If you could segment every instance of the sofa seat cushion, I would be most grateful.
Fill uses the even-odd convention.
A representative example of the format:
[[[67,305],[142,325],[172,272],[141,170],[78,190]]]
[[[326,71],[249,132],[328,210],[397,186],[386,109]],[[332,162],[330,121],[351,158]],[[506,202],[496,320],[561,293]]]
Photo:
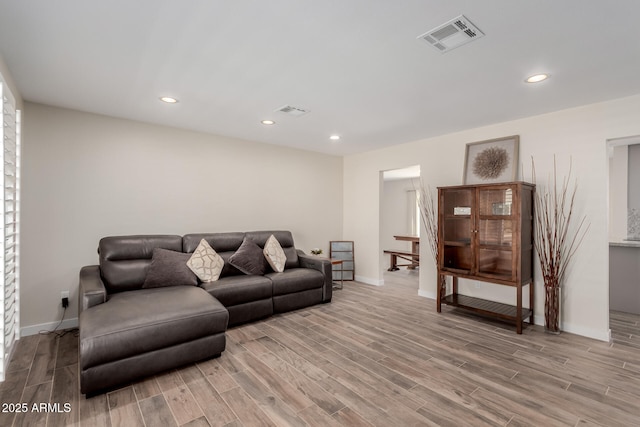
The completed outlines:
[[[226,307],[228,307],[255,301],[272,298],[272,282],[266,276],[248,275],[221,277],[217,282],[201,283],[202,288],[219,301]]]
[[[116,293],[106,302],[83,311],[80,316],[80,357],[81,369],[87,369],[91,367],[164,348],[188,342],[226,331],[228,320],[228,313],[225,307],[200,287],[175,286]]]
[[[288,269],[281,273],[270,273],[266,275],[273,283],[273,295],[276,296],[299,292],[323,287],[324,283],[324,277],[322,273],[316,270],[305,268],[291,268],[293,269]]]

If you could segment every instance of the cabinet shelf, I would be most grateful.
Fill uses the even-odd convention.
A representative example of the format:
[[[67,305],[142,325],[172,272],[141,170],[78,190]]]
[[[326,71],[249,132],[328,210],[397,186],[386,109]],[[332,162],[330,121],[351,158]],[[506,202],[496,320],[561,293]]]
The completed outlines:
[[[481,243],[477,247],[481,249],[492,250],[501,251],[503,250],[510,251],[512,247],[512,245],[508,243],[506,244]]]
[[[482,220],[493,220],[498,221],[509,220],[513,218],[512,215],[479,215],[479,219]]]
[[[472,272],[468,269],[464,269],[448,267],[446,270],[448,272],[462,276],[467,276]]]
[[[443,304],[460,308],[490,317],[495,317],[514,322],[518,320],[517,311],[517,306],[501,303],[480,298],[457,294],[450,294],[440,300]],[[531,308],[522,308],[522,314],[520,318],[521,322],[531,316]]]
[[[489,271],[482,271],[482,269],[481,268],[478,274],[481,274],[486,277],[490,277],[501,280],[509,280],[511,277],[511,271],[509,270],[492,269]]]
[[[446,246],[453,246],[458,247],[469,246],[470,244],[470,240],[463,240],[461,241],[445,241],[444,244]]]

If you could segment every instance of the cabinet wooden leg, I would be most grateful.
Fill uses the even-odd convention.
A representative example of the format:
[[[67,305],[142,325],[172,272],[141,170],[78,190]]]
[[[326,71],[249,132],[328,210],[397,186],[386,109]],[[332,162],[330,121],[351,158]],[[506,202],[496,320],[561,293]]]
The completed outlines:
[[[437,274],[437,291],[436,298],[437,312],[441,314],[441,302],[443,295],[443,289],[442,283],[444,279],[444,275]]]
[[[457,300],[458,290],[458,278],[454,276],[452,279],[452,293],[454,300]]]
[[[522,334],[522,325],[523,321],[522,316],[522,287],[523,286],[519,285],[515,288],[517,288],[517,296],[516,317],[517,317],[516,322],[516,330],[517,334]]]

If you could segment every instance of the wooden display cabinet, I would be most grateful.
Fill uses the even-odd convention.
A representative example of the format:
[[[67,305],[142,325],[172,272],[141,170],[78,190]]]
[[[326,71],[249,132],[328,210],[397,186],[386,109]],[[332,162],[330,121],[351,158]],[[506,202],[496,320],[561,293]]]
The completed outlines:
[[[437,311],[440,312],[443,303],[515,323],[517,334],[522,333],[522,322],[528,317],[530,325],[534,323],[533,303],[534,299],[533,283],[533,197],[535,186],[524,182],[438,187],[438,242],[439,246],[438,275],[453,276],[452,294],[446,295],[446,280],[438,280],[437,299]],[[514,287],[516,291],[515,305],[509,305],[474,297],[458,294],[458,277]],[[521,288],[529,284],[529,308],[523,308]]]

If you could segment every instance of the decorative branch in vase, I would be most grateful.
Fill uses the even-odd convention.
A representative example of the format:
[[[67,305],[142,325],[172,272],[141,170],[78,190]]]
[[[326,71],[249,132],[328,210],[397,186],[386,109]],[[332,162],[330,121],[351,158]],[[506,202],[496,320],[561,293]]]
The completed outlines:
[[[537,184],[534,200],[534,247],[537,254],[543,277],[545,292],[545,330],[551,333],[560,333],[561,290],[569,264],[583,240],[590,225],[586,223],[586,216],[581,217],[576,228],[571,225],[574,218],[574,205],[577,188],[577,180],[571,183],[571,162],[568,174],[562,180],[562,184],[558,188],[556,160],[554,155],[553,173],[546,187]],[[532,157],[532,179],[536,183],[535,165]]]
[[[438,216],[437,205],[435,201],[430,187],[426,187],[423,181],[421,179],[419,189],[416,189],[418,197],[418,202],[421,218],[426,234],[427,239],[437,268],[439,246],[438,241]],[[442,295],[444,295],[446,290],[446,281],[445,276],[438,274],[438,280],[437,282]]]

